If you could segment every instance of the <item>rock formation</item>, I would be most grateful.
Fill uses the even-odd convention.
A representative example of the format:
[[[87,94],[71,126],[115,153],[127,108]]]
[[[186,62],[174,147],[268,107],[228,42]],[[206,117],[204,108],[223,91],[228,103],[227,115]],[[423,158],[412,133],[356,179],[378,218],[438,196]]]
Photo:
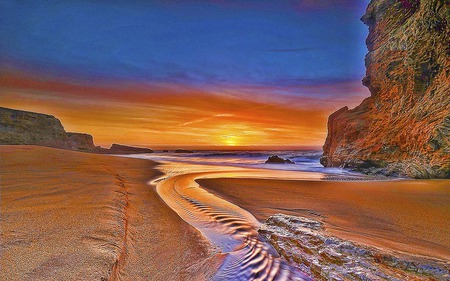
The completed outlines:
[[[59,119],[53,116],[44,114],[4,108],[0,107],[0,145],[36,145],[96,153],[109,154],[122,154],[145,153],[152,153],[153,151],[147,148],[140,148],[113,144],[110,149],[107,149],[95,146],[92,135],[87,134],[70,132],[66,132]]]
[[[111,154],[112,153],[122,154],[139,153],[153,153],[153,150],[148,148],[143,148],[128,146],[116,144],[112,144],[112,145],[109,150]]]
[[[59,120],[53,116],[49,115],[30,112],[5,108],[0,107],[0,144],[29,145],[39,145],[60,148],[79,150],[92,150],[96,149],[92,136],[86,134],[74,133],[67,133]]]
[[[373,167],[383,169],[388,173],[396,173],[416,178],[450,178],[450,7],[445,0],[372,0],[361,20],[369,27],[369,34],[366,42],[369,52],[366,57],[366,75],[362,83],[369,88],[372,95],[355,108],[350,110],[346,107],[340,109],[330,116],[328,122],[328,134],[324,147],[324,154],[320,162],[327,167],[336,166],[362,168]]]
[[[294,162],[289,159],[285,159],[280,157],[277,155],[272,155],[274,156],[270,156],[265,162],[265,164],[295,164]]]
[[[68,140],[70,147],[71,147],[77,150],[91,150],[96,149],[96,147],[94,143],[92,135],[81,133],[67,132]]]
[[[328,235],[322,223],[318,221],[302,217],[291,216],[282,214],[277,214],[268,218],[258,231],[279,253],[289,261],[295,264],[303,271],[313,276],[315,280],[387,280],[391,281],[398,280],[448,280],[450,273],[449,264],[426,258],[412,257],[405,257],[405,255],[394,256],[390,253],[374,248],[344,240]]]

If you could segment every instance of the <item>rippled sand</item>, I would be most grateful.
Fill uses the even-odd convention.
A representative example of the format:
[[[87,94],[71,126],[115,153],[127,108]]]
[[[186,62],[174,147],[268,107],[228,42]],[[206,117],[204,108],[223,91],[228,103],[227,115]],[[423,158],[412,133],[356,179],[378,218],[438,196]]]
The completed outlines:
[[[147,160],[130,159],[29,146],[0,146],[0,195],[1,201],[0,220],[0,251],[1,261],[0,280],[203,280],[214,274],[221,261],[221,255],[213,255],[211,245],[198,231],[185,222],[165,204],[147,182],[159,174],[154,168],[155,164]]]
[[[311,281],[308,275],[293,267],[284,260],[280,258],[275,249],[261,238],[257,231],[260,225],[253,215],[239,207],[215,196],[199,188],[195,180],[200,177],[223,175],[233,175],[233,173],[225,172],[205,172],[201,173],[189,173],[172,176],[159,182],[157,186],[158,193],[165,202],[186,221],[201,231],[208,239],[214,243],[225,256],[224,262],[212,279],[217,280],[272,280],[277,281],[288,280]]]
[[[417,180],[395,181],[361,182],[336,182],[301,180],[233,179],[202,179],[198,181],[205,189],[251,212],[258,220],[263,221],[273,214],[280,213],[303,216],[323,221],[328,232],[335,236],[386,249],[437,258],[446,261],[450,261],[450,230],[448,222],[450,221],[450,180]]]

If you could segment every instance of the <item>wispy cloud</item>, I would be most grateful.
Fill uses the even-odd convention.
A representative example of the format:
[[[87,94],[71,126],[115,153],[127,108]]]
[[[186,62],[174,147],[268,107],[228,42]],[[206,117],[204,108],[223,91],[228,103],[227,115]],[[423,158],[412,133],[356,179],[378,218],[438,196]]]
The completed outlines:
[[[250,89],[241,89],[237,86],[229,93],[230,87],[216,88],[212,91],[179,85],[120,85],[98,86],[73,84],[52,80],[48,81],[21,76],[17,72],[10,77],[4,73],[0,77],[0,105],[9,107],[51,114],[59,117],[68,130],[92,133],[97,143],[107,145],[112,142],[148,145],[227,145],[321,145],[326,127],[327,116],[335,108],[315,106],[321,102],[313,98],[300,98],[293,96],[274,95],[271,88],[257,87]]]

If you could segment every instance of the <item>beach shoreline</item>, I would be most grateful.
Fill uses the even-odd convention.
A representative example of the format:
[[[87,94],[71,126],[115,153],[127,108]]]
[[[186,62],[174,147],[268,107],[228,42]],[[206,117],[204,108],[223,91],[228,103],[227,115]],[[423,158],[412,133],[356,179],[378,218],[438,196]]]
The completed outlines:
[[[162,199],[156,190],[156,183],[177,176],[194,179],[200,188],[248,212],[262,224],[269,217],[278,213],[311,218],[323,222],[326,232],[331,235],[380,249],[398,255],[423,257],[448,263],[450,254],[450,234],[445,224],[450,218],[450,192],[447,187],[449,180],[417,180],[357,181],[352,177],[345,181],[326,181],[314,174],[303,173],[307,179],[268,179],[266,171],[227,167],[201,166],[190,167],[180,163],[163,168],[160,163],[146,159],[134,159],[117,155],[101,155],[35,146],[0,146],[1,213],[2,277],[11,280],[60,278],[69,279],[80,277],[98,280],[210,280],[219,272],[228,255],[204,235],[201,230],[184,219]],[[292,172],[275,171],[276,175],[282,178]],[[238,178],[243,174],[254,175],[258,178]]]

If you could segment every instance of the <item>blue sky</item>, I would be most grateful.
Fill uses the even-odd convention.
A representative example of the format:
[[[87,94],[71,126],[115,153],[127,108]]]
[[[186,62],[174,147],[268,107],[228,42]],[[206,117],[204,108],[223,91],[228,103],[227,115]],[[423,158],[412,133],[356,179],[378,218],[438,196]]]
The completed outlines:
[[[163,81],[196,84],[295,85],[361,79],[364,73],[365,38],[368,30],[359,20],[366,6],[366,1],[320,1],[309,3],[305,1],[89,1],[9,1],[1,0],[0,54],[7,61],[18,62],[44,73],[67,75],[87,79],[117,79],[145,81]]]

